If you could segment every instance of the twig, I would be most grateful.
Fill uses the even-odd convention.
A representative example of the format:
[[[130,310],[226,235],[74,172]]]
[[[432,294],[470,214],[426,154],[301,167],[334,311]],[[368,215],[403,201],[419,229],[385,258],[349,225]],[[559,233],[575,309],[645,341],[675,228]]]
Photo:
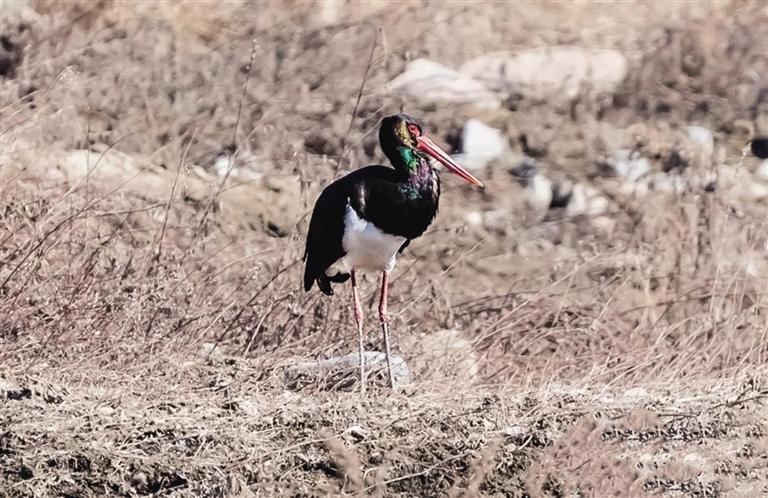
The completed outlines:
[[[364,492],[367,492],[375,488],[380,485],[382,486],[426,475],[432,471],[447,463],[467,456],[467,453],[457,455],[453,456],[436,463],[419,472],[402,476],[382,482],[372,486],[365,488]]]
[[[128,183],[140,175],[141,170],[115,188],[105,194],[86,204],[57,224],[53,228],[43,235],[37,243],[33,245],[21,259],[13,269],[0,284],[0,289],[4,288],[26,262],[51,236],[69,223],[79,218],[81,214],[88,211],[101,202],[119,190]],[[19,295],[23,291],[23,287],[16,294],[13,301],[14,304]]]
[[[216,199],[221,192],[225,184],[229,178],[234,165],[234,160],[237,153],[236,142],[242,115],[242,110],[247,92],[248,85],[250,81],[256,54],[259,47],[255,40],[253,40],[253,45],[247,69],[246,78],[242,87],[241,96],[238,105],[236,119],[232,134],[231,144],[234,149],[229,158],[227,169],[216,190],[209,198],[204,208],[199,222],[192,236],[192,243],[196,239],[204,225],[211,208]]]
[[[258,298],[281,274],[302,260],[297,259],[282,268],[279,268],[263,286],[257,290],[254,294],[238,312],[228,323],[227,326],[214,342],[214,346],[209,353],[209,357],[213,353],[221,342],[236,325],[246,309],[253,305]]]
[[[151,272],[155,265],[159,263],[161,258],[163,240],[166,232],[170,209],[174,200],[181,172],[189,150],[195,138],[197,130],[195,129],[189,138],[187,144],[183,148],[180,155],[176,173],[172,184],[171,189],[165,208],[163,220],[156,245],[155,253],[147,270],[147,275]]]
[[[341,151],[334,174],[338,175],[343,160],[348,148],[347,139],[351,131],[358,112],[359,106],[372,64],[375,51],[378,42],[379,30],[378,28],[374,34],[368,59],[360,86],[358,92],[356,100],[347,130],[341,139]]]

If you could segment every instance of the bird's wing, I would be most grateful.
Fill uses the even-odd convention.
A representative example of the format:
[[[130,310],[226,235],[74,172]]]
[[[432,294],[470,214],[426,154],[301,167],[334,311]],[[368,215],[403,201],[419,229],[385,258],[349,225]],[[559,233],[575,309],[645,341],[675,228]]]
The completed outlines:
[[[365,213],[366,192],[364,186],[365,182],[374,178],[393,178],[395,173],[394,169],[381,166],[369,166],[352,172],[327,186],[317,199],[310,221],[304,257],[305,261],[304,286],[305,290],[309,290],[315,281],[325,294],[333,295],[330,282],[342,282],[349,278],[347,274],[328,277],[325,272],[332,265],[346,254],[342,244],[345,229],[344,220],[348,203],[359,213]]]
[[[322,292],[329,295],[333,294],[330,284],[325,272],[332,264],[345,255],[342,243],[344,231],[344,219],[347,199],[335,183],[328,186],[320,195],[316,202],[310,221],[307,237],[304,257],[305,261],[304,284],[305,290],[309,290],[316,280]]]

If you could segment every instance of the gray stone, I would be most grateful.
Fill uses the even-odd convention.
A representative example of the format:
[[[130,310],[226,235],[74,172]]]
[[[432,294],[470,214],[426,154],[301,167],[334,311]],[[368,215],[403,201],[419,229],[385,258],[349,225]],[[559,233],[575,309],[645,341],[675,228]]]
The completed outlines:
[[[386,88],[389,92],[402,94],[425,101],[473,104],[483,108],[499,108],[501,104],[500,99],[485,87],[482,83],[446,66],[427,59],[420,58],[412,61],[407,65],[406,70],[388,83]]]
[[[616,50],[590,49],[578,47],[546,47],[522,50],[514,53],[501,53],[487,54],[471,60],[462,65],[460,71],[467,76],[482,82],[491,90],[515,90],[529,97],[543,98],[563,95],[569,98],[574,98],[585,90],[602,94],[612,94],[628,73],[628,64],[626,58]]]
[[[288,388],[299,388],[316,383],[328,389],[342,389],[349,388],[358,382],[359,370],[359,358],[357,352],[342,356],[323,360],[301,363],[287,369],[284,375],[284,382]],[[367,382],[381,378],[386,386],[388,381],[386,355],[381,352],[366,351],[363,355],[364,359]],[[391,358],[395,385],[400,386],[408,384],[410,380],[410,371],[404,359],[400,356],[393,354]]]
[[[470,119],[464,125],[461,136],[461,152],[453,156],[464,167],[470,170],[482,169],[490,162],[500,158],[509,152],[509,143],[507,137],[499,130],[491,127],[477,119]]]

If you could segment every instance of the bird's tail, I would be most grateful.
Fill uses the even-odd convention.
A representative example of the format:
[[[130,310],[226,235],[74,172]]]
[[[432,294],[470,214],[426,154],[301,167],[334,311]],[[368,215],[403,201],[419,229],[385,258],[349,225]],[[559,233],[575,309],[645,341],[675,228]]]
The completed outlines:
[[[331,283],[341,283],[345,282],[350,278],[350,274],[346,273],[338,273],[328,277],[324,272],[316,273],[310,270],[309,265],[306,266],[304,276],[304,290],[308,292],[316,281],[320,290],[325,294],[331,296],[334,294]]]
[[[308,259],[305,252],[304,258],[306,262],[303,280],[304,284],[304,290],[309,291],[312,287],[316,279],[316,276],[312,259]]]

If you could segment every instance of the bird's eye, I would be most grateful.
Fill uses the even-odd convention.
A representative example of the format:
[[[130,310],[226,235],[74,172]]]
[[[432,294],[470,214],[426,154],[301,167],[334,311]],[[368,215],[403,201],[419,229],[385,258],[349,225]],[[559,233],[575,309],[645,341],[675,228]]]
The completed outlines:
[[[413,124],[410,124],[408,127],[409,132],[414,136],[417,137],[420,135],[420,131],[417,125]]]

